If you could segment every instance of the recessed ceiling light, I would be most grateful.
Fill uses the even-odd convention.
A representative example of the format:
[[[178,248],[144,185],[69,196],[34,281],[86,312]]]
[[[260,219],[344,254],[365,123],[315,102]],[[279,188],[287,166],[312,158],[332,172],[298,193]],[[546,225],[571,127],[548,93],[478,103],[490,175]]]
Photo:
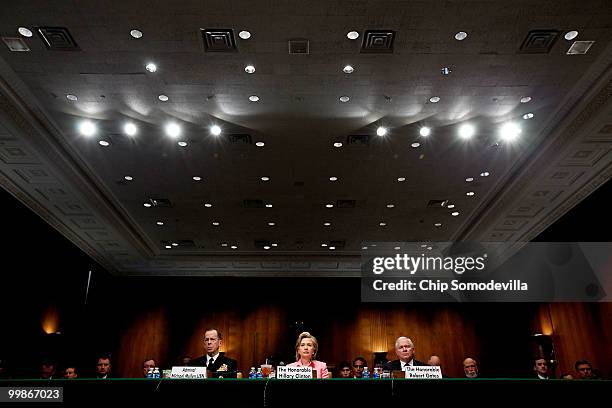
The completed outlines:
[[[239,34],[238,34],[241,39],[246,40],[250,38],[251,37],[251,33],[249,31],[243,30],[244,31],[240,31]]]
[[[131,123],[126,123],[124,126],[124,131],[126,135],[131,136],[135,136],[137,132],[137,128],[135,124],[130,122]]]
[[[333,146],[336,148],[339,148],[343,146],[344,145],[340,142],[334,142]]]
[[[326,208],[333,208],[334,205],[332,204],[326,204]]]
[[[194,176],[191,178],[195,181],[200,181],[203,179],[199,176]]]
[[[331,222],[326,222],[322,225],[327,226],[331,226]]]
[[[433,249],[430,245],[429,247],[428,245],[427,250],[432,250]]]
[[[221,128],[217,125],[213,125],[210,129],[210,133],[215,136],[219,136],[221,133]]]
[[[276,243],[272,243],[271,246],[274,247],[278,247],[278,244]]]
[[[530,102],[532,98],[529,96],[525,96],[520,99],[521,104],[522,103],[526,103]]]
[[[254,144],[258,147],[264,147],[265,145],[265,143],[263,141],[259,141]]]
[[[429,101],[432,103],[437,103],[439,102],[441,98],[438,96],[434,96],[429,99]]]
[[[183,141],[179,141],[177,144],[182,147],[186,147],[188,144],[187,142]]]
[[[377,128],[376,133],[379,137],[382,137],[386,135],[387,133],[387,129],[384,127],[381,126]]]
[[[275,222],[268,222],[268,224],[267,222],[268,226],[275,226]]]
[[[228,245],[228,244],[224,242],[225,243],[221,243],[222,248],[223,247],[227,247]]]
[[[443,225],[440,223],[435,223],[434,225],[435,227],[439,227]]]
[[[142,31],[135,29],[134,29],[130,31],[130,35],[134,38],[138,39],[142,37],[143,35]]]
[[[416,148],[420,147],[420,143],[418,142],[413,142],[411,145],[412,148]]]
[[[144,203],[143,206],[147,208],[149,208],[153,205],[149,203],[148,203]]]
[[[214,221],[216,222],[212,222],[212,225],[215,226],[219,226],[220,224],[221,223]]]
[[[427,244],[421,244],[421,248],[426,248],[427,246]]]
[[[246,73],[251,74],[255,72],[255,67],[251,65],[247,65],[244,70],[245,70]]]
[[[169,100],[169,97],[168,96],[164,94],[160,94],[158,97],[159,100],[163,102],[165,102]]]
[[[469,177],[464,180],[467,182],[471,182],[475,179],[473,177]]]
[[[236,250],[234,249],[238,249],[238,247],[234,245],[233,246],[232,244],[231,249]]]
[[[207,208],[211,208],[212,206],[212,204],[210,203],[206,203],[203,205]]]
[[[354,70],[353,66],[349,65],[347,65],[343,67],[343,72],[347,74],[350,74],[354,72]]]
[[[133,179],[133,177],[128,175],[124,176],[124,179],[128,181],[132,181]]]
[[[333,176],[328,179],[333,182],[334,182],[338,180],[338,178],[334,176]]]
[[[266,246],[263,247],[264,250],[268,250],[272,248],[271,247],[266,245]]]
[[[89,136],[93,136],[96,132],[97,130],[96,125],[92,122],[88,120],[84,120],[86,121],[81,122],[79,126],[79,130],[81,134],[81,135],[89,137]]]
[[[521,128],[517,125],[514,123],[507,123],[503,125],[502,125],[500,129],[500,135],[501,139],[509,142],[513,141],[517,139],[521,132]]]
[[[487,177],[491,174],[490,173],[486,171],[479,174],[481,175],[479,176],[483,177]]]
[[[101,140],[98,143],[102,146],[107,147],[111,144],[107,141],[105,140]]]
[[[264,177],[261,177],[261,181],[262,181],[266,182],[270,180],[270,178],[266,176],[262,176]]]
[[[531,119],[534,117],[534,114],[530,112],[525,114],[521,117],[526,120]]]
[[[323,243],[322,242],[321,247],[326,247],[329,245],[325,243]]]
[[[72,94],[67,94],[66,97],[68,100],[73,101],[77,101],[78,99],[78,97],[76,95]]]
[[[453,204],[449,204],[448,203],[447,208],[452,209],[456,206]]]
[[[383,227],[387,225],[385,222],[381,222],[380,221],[379,226]]]
[[[401,248],[399,246],[397,246],[393,248],[395,249],[393,250],[399,251]]]
[[[259,96],[255,95],[252,95],[248,97],[249,101],[254,102],[258,102],[260,100]]]
[[[163,226],[164,224],[164,222],[160,221],[158,221],[155,223],[159,226]]]
[[[459,136],[464,139],[469,139],[474,135],[475,131],[475,129],[473,125],[469,124],[463,124],[459,129]]]
[[[431,129],[428,127],[424,126],[420,128],[419,132],[422,137],[426,137],[430,135],[431,133]]]
[[[32,31],[25,27],[19,27],[18,30],[19,34],[20,34],[25,37],[32,37],[33,34]]]
[[[448,75],[453,71],[448,67],[443,67],[441,70],[442,75]]]
[[[459,215],[460,213],[456,211],[454,212],[452,212],[451,215],[455,217]]]
[[[170,245],[166,245],[165,248],[168,249],[172,249],[172,246]]]
[[[399,182],[404,182],[406,180],[405,177],[398,177],[397,180]]]
[[[359,37],[359,33],[356,31],[349,31],[347,34],[347,38],[351,40],[354,40],[358,38]]]
[[[175,242],[174,241],[171,245],[174,247],[180,246],[179,245],[179,244]]]
[[[148,63],[145,67],[145,69],[149,72],[153,73],[157,71],[157,67],[156,64],[152,63]]]
[[[465,194],[468,196],[474,196],[475,194],[475,192],[471,191],[470,191]]]
[[[567,32],[564,37],[565,39],[569,41],[575,39],[578,35],[578,31],[574,30]]]
[[[340,102],[345,103],[349,101],[350,99],[350,97],[348,96],[342,96],[339,98]]]
[[[335,250],[336,248],[333,246],[331,246],[327,249],[331,250]]]
[[[393,204],[387,204],[386,207],[389,208],[393,208],[396,206]]]
[[[181,133],[181,129],[179,125],[173,122],[172,123],[168,123],[165,128],[166,133],[169,137],[174,138],[175,138],[179,137]]]
[[[367,246],[363,246],[362,249],[362,250],[366,250],[369,248]]]
[[[456,40],[461,41],[465,39],[468,35],[467,33],[463,31],[460,31],[456,33],[454,37]]]
[[[269,208],[273,208],[273,204],[269,203],[268,203],[264,205],[266,206],[264,207]]]

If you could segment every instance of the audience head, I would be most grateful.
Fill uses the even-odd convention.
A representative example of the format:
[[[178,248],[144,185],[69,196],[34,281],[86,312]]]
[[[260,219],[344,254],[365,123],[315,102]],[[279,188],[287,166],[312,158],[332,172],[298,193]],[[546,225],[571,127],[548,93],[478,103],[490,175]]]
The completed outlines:
[[[428,360],[427,364],[430,366],[441,366],[441,361],[438,355],[431,355]]]
[[[395,343],[395,350],[397,355],[400,360],[406,363],[410,362],[414,358],[415,348],[414,344],[410,338],[405,337],[401,336],[403,337],[398,337]]]
[[[184,366],[189,366],[191,362],[192,358],[191,356],[182,356],[180,360],[181,365]]]
[[[589,379],[593,378],[592,366],[590,362],[588,360],[582,359],[583,360],[578,360],[575,364],[575,369],[578,375],[578,377],[576,378],[583,379]]]
[[[110,356],[111,355],[105,354],[98,356],[96,367],[96,374],[98,378],[106,378],[110,375],[112,367]]]
[[[316,359],[316,355],[318,350],[318,343],[315,337],[308,332],[302,332],[297,339],[295,348],[296,352],[296,360],[312,361]]]
[[[352,373],[351,364],[347,361],[343,361],[338,364],[337,369],[337,377],[340,378],[352,378]]]
[[[205,330],[204,337],[206,352],[209,356],[215,356],[219,351],[221,344],[222,340],[222,336],[219,330],[215,328],[209,328]]]
[[[367,362],[365,358],[361,356],[357,356],[353,361],[353,374],[355,378],[362,378],[364,369],[367,365]]]
[[[470,357],[468,357],[463,361],[463,365],[465,376],[465,377],[470,378],[475,378],[479,376],[478,366],[476,360]]]
[[[71,379],[78,378],[78,372],[76,366],[73,365],[69,365],[65,367],[63,377],[66,379]]]
[[[533,369],[537,375],[544,377],[548,377],[548,363],[546,359],[541,357],[534,359],[534,364]]]
[[[40,377],[44,379],[50,379],[54,377],[56,373],[56,366],[55,362],[47,360],[46,360],[42,362],[41,366],[41,370]]]
[[[143,361],[143,377],[147,377],[148,370],[151,368],[153,368],[157,367],[156,363],[157,362],[153,359],[148,358]]]

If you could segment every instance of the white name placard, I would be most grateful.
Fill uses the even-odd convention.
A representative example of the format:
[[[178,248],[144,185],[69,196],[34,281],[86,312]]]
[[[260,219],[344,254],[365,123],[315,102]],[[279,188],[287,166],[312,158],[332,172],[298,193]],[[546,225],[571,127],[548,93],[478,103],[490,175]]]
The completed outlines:
[[[313,379],[313,374],[311,367],[299,367],[277,366],[276,378],[281,379]]]
[[[440,366],[405,366],[405,378],[414,379],[441,379],[442,375]]]
[[[173,366],[171,373],[170,378],[198,379],[207,379],[206,367],[199,367],[177,366]]]

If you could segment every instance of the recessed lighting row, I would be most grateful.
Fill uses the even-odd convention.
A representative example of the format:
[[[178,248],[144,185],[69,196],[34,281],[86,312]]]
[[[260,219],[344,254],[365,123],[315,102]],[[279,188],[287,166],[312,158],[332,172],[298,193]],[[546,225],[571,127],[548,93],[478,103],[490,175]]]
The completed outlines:
[[[508,122],[500,126],[499,131],[499,135],[502,140],[509,142],[516,140],[522,131],[521,127],[517,124],[513,122]],[[467,123],[461,125],[458,129],[458,135],[461,139],[468,140],[474,136],[476,132],[476,128],[471,124]],[[380,126],[376,130],[377,136],[382,137],[386,136],[389,132],[388,128]],[[419,134],[423,137],[428,137],[432,131],[430,127],[421,127],[419,130]],[[416,142],[410,145],[415,148],[420,146],[420,143]],[[333,147],[340,147],[343,145],[339,142],[335,142]],[[534,114],[530,114],[528,118],[532,118]]]

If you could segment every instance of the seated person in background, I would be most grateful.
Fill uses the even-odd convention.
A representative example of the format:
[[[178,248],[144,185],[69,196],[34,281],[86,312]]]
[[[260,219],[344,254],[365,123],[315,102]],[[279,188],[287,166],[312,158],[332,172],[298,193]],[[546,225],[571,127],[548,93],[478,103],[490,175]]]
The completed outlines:
[[[426,364],[415,359],[414,360],[415,348],[413,341],[409,338],[402,336],[396,339],[395,346],[395,350],[398,360],[394,360],[386,363],[383,368],[389,371],[405,371],[405,366],[425,366]]]
[[[574,378],[581,379],[596,379],[596,378],[593,374],[592,368],[592,364],[587,360],[585,359],[581,359],[583,360],[578,360],[575,364],[575,369],[578,375]]]
[[[112,366],[111,362],[110,355],[104,354],[98,357],[96,365],[96,378],[101,379],[106,379],[111,378],[111,374]]]
[[[439,366],[441,371],[442,371],[441,360],[438,355],[431,355],[428,359],[427,364],[430,366]],[[447,376],[442,373],[442,377],[444,378],[448,378]]]
[[[353,361],[353,377],[356,378],[362,378],[363,376],[364,367],[367,367],[367,362],[365,358],[360,356],[357,356]]]
[[[224,378],[236,378],[238,365],[236,360],[231,359],[225,356],[223,352],[219,352],[222,341],[222,334],[215,328],[207,328],[204,333],[204,342],[206,351],[206,355],[200,357],[195,359],[190,362],[190,366],[202,366],[206,367],[208,371],[212,372],[214,377]]]
[[[189,366],[191,365],[192,357],[190,356],[182,356],[180,360],[180,365],[183,366]]]
[[[318,348],[318,343],[315,337],[308,332],[302,332],[299,336],[296,342],[296,362],[286,365],[289,367],[301,367],[308,366],[316,370],[317,378],[328,378],[329,376],[326,363],[315,359]]]
[[[148,358],[143,361],[143,377],[146,378],[147,378],[147,376],[149,369],[153,369],[156,367],[157,367],[156,361],[153,359]]]
[[[337,378],[352,378],[352,371],[350,363],[347,361],[342,361],[337,367],[336,379]]]
[[[563,379],[573,380],[574,378],[571,374],[567,373],[563,373],[560,378]]]
[[[534,360],[534,364],[533,369],[536,375],[536,378],[541,379],[550,379],[548,371],[549,371],[548,363],[546,359],[539,357]]]
[[[463,366],[466,379],[467,378],[477,378],[479,377],[479,373],[478,366],[476,360],[470,357],[467,357],[463,362]]]
[[[78,373],[75,365],[69,365],[65,367],[64,371],[63,378],[67,379],[71,379],[78,378]]]
[[[42,362],[41,367],[40,378],[43,379],[54,379],[56,374],[56,363],[48,360],[46,360]]]

